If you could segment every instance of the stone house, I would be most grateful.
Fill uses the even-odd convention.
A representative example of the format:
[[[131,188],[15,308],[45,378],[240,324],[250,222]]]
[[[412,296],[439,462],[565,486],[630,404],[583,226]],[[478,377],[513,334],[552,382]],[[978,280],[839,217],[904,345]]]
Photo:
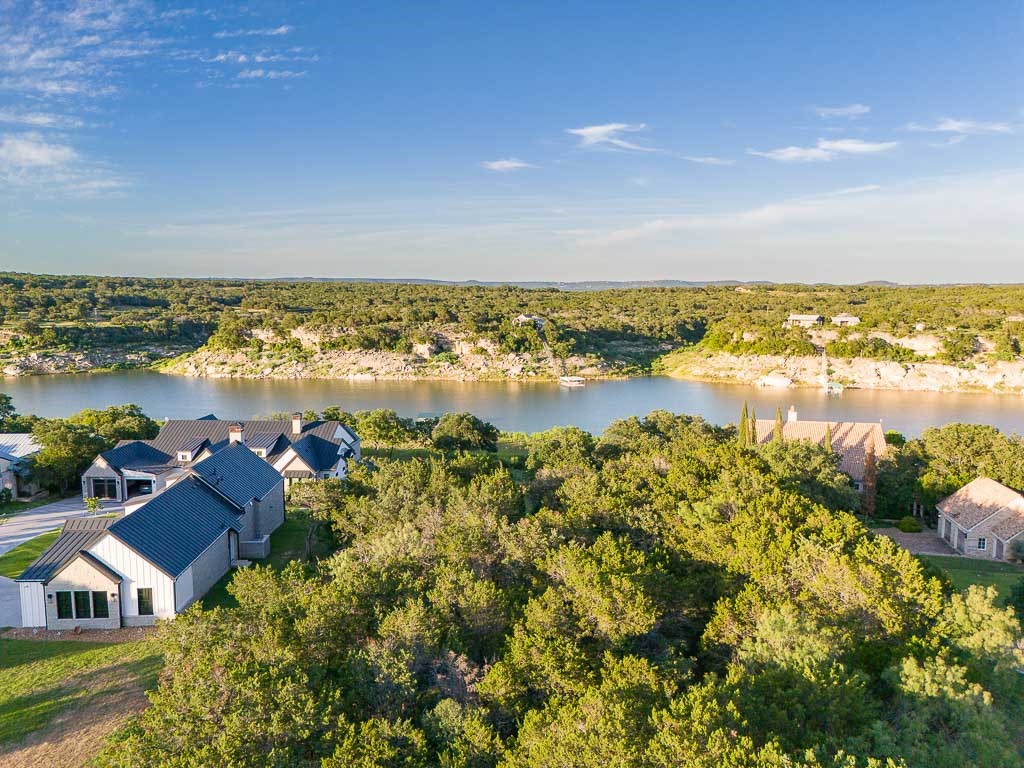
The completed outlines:
[[[348,458],[362,459],[359,437],[344,425],[334,421],[304,421],[300,414],[293,414],[290,420],[256,420],[235,422],[218,419],[213,415],[191,420],[168,420],[154,439],[122,441],[112,449],[100,454],[82,476],[82,496],[113,500],[126,504],[139,503],[168,486],[195,464],[236,443],[244,445],[275,469],[285,480],[286,489],[294,480],[345,477]]]
[[[959,553],[969,557],[999,560],[1014,560],[1017,543],[1024,540],[1024,495],[989,478],[977,478],[941,501],[936,505],[938,525],[937,534]]]

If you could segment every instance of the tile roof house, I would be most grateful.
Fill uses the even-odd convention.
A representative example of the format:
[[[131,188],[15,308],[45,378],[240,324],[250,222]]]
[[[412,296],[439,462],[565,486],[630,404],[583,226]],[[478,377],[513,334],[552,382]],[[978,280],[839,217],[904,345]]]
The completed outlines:
[[[877,459],[887,456],[888,448],[880,422],[866,422],[803,421],[799,419],[795,407],[790,407],[787,418],[783,424],[783,440],[805,440],[824,445],[827,431],[831,431],[832,450],[840,455],[840,470],[852,479],[857,489],[861,490],[867,453],[872,448]],[[758,419],[756,423],[757,442],[762,445],[774,439],[775,421]]]
[[[36,442],[31,434],[25,433],[5,433],[0,435],[0,489],[9,489],[14,497],[33,493],[38,489],[25,474],[24,469],[26,464],[25,460],[40,450],[41,446]]]
[[[212,414],[199,419],[187,420],[168,420],[154,439],[125,441],[98,456],[82,477],[82,495],[110,499],[129,504],[161,490],[190,467],[236,442],[243,444],[273,467],[286,481],[286,487],[295,480],[345,476],[348,458],[361,459],[360,439],[348,428],[336,421],[304,421],[298,413],[289,420],[255,420],[234,422],[218,419]]]
[[[1014,557],[1017,542],[1024,541],[1024,495],[991,479],[982,477],[974,480],[935,505],[938,515],[938,535],[960,553],[969,557],[1008,560]]]
[[[246,564],[246,559],[267,557],[270,550],[270,534],[284,522],[284,480],[274,468],[243,445],[236,442],[189,467],[169,485],[120,517],[68,519],[58,539],[19,576],[23,626],[53,629],[91,628],[102,629],[152,624],[157,618],[171,618],[202,597],[234,565]]]

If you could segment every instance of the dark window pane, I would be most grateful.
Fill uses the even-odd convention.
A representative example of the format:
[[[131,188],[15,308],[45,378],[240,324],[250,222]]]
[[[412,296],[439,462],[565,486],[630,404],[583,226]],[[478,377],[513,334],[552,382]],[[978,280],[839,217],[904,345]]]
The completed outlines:
[[[138,611],[139,615],[153,615],[152,588],[140,588],[137,590],[138,604]]]
[[[65,591],[56,592],[57,604],[57,615],[58,619],[69,619],[73,618],[72,609],[72,603],[71,592]]]
[[[92,596],[93,617],[98,618],[109,618],[109,611],[107,593],[103,591],[93,591]]]
[[[99,498],[103,498],[112,499],[117,497],[117,491],[116,480],[111,478],[93,478],[93,495]]]
[[[80,619],[86,619],[91,618],[91,593],[87,591],[74,591],[74,598],[75,618]]]

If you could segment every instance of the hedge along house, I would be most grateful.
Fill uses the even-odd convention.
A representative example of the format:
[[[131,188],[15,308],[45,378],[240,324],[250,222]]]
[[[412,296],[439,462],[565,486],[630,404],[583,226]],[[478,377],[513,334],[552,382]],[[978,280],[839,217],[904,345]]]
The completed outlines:
[[[977,478],[937,504],[938,535],[961,554],[969,557],[1002,560],[1015,559],[1018,542],[1024,542],[1024,496],[990,478]]]
[[[150,625],[158,618],[171,618],[202,597],[232,566],[247,565],[247,558],[262,558],[270,553],[270,534],[284,522],[284,479],[268,464],[241,444],[227,447],[195,465],[173,483],[133,511],[119,518],[89,518],[67,521],[60,537],[19,577],[23,626],[53,629],[104,628]],[[98,593],[107,594],[106,607]],[[94,524],[86,536],[85,523]]]
[[[296,480],[346,476],[348,458],[362,459],[359,437],[337,421],[304,421],[299,414],[293,414],[290,420],[225,421],[211,415],[195,420],[168,420],[153,440],[122,441],[114,448],[99,455],[82,476],[82,496],[108,499],[126,504],[139,503],[171,484],[190,467],[235,443],[246,445],[254,454],[272,465],[285,480],[286,487]]]

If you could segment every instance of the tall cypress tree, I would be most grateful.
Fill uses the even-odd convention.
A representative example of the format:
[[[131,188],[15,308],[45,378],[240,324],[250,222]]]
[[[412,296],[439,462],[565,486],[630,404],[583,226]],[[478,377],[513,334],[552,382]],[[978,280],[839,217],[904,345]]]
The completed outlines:
[[[877,459],[873,444],[869,443],[865,451],[864,473],[862,485],[862,494],[861,513],[868,517],[874,517],[876,510],[877,476]]]
[[[833,446],[831,424],[829,421],[826,425],[826,428],[824,442],[824,446],[830,453],[833,452]]]
[[[752,448],[758,446],[757,429],[757,418],[755,409],[751,407],[750,424],[750,435],[749,444]]]
[[[738,440],[741,448],[749,447],[749,419],[747,402],[744,401],[741,413],[740,420],[738,427]]]
[[[781,410],[781,406],[777,406],[775,417],[775,421],[773,433],[773,441],[782,443],[784,439],[784,431],[783,419]]]

